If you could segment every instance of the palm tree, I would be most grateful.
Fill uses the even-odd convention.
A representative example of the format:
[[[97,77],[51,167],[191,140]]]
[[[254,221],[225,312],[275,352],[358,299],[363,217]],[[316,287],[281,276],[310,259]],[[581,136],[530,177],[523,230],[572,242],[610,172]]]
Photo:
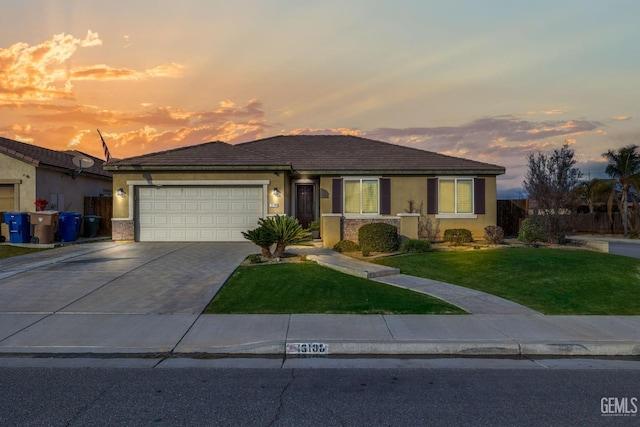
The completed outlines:
[[[589,208],[589,213],[594,213],[595,209],[595,204],[600,201],[605,199],[611,192],[613,185],[613,181],[611,180],[596,178],[590,180],[581,182],[576,188],[577,195],[584,200]]]
[[[604,171],[614,179],[617,188],[614,188],[609,199],[609,212],[610,220],[612,217],[612,205],[614,198],[621,207],[624,236],[627,237],[628,233],[628,222],[629,214],[628,205],[629,195],[636,193],[640,186],[640,153],[637,152],[638,145],[628,145],[615,151],[609,150],[602,155],[610,162]],[[619,191],[620,197],[616,198],[616,190]],[[637,200],[634,198],[634,206]]]

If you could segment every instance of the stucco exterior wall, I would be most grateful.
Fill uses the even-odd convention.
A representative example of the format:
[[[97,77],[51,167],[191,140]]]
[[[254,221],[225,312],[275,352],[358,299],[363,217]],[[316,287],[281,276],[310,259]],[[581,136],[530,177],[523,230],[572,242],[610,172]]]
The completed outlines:
[[[277,175],[271,172],[196,172],[187,171],[183,172],[114,172],[113,181],[113,219],[133,219],[133,212],[129,212],[133,205],[128,198],[133,197],[133,190],[128,183],[134,181],[144,181],[151,185],[155,182],[164,181],[184,181],[186,185],[190,181],[268,181],[267,215],[286,214],[290,196],[285,186],[285,174],[281,173]],[[127,192],[126,197],[119,197],[116,192],[121,188]],[[274,188],[278,188],[281,194],[279,198],[273,194]]]
[[[483,239],[484,235],[484,227],[491,225],[497,225],[497,200],[496,177],[487,176],[483,177],[485,180],[485,214],[479,214],[476,219],[472,219],[456,218],[457,219],[442,218],[438,219],[436,215],[429,215],[434,225],[439,221],[439,227],[440,233],[438,237],[442,238],[446,229],[461,228],[469,229],[472,233],[474,239]]]
[[[15,188],[17,189],[16,206],[12,209],[15,211],[34,211],[35,207],[34,203],[36,199],[36,168],[35,166],[2,154],[0,154],[0,181],[6,183],[13,183],[17,181]]]
[[[435,215],[427,215],[427,176],[390,176],[391,180],[391,216],[409,213],[409,200],[413,201],[413,206],[415,213],[421,213],[425,217],[429,218],[434,226],[438,224],[440,232],[438,237],[442,238],[444,230],[451,228],[465,228],[470,230],[476,239],[481,239],[484,234],[484,227],[488,225],[496,225],[497,217],[497,203],[496,176],[484,176],[485,182],[485,214],[479,214],[474,218],[439,218]],[[340,176],[325,176],[320,179],[320,189],[321,193],[320,204],[321,214],[330,214],[332,210],[332,179]],[[408,230],[409,224],[415,223],[417,228],[417,219],[412,220],[406,219],[402,232],[408,237],[417,236],[417,229],[415,234]],[[333,227],[329,237],[329,230],[321,232],[323,239],[328,238],[333,242],[337,238],[334,234],[337,228]],[[383,220],[384,216],[374,216],[370,218]]]
[[[130,183],[144,181],[150,185],[162,181],[183,182],[206,181],[268,181],[267,208],[267,215],[286,214],[290,215],[292,198],[295,197],[294,188],[287,173],[259,172],[210,172],[206,171],[150,172],[123,172],[115,171],[113,180],[114,224],[114,237],[121,230],[123,236],[131,234],[131,228],[135,223],[133,210],[135,205],[131,199],[135,194],[135,190]],[[391,214],[386,216],[359,216],[368,219],[380,219],[401,216],[401,234],[407,238],[417,237],[418,219],[414,216],[402,217],[409,212],[409,201],[413,201],[414,209],[419,211],[422,206],[422,216],[427,216],[427,176],[383,176],[391,179]],[[428,216],[433,224],[439,223],[440,238],[445,230],[449,228],[466,228],[472,231],[475,238],[482,238],[485,226],[496,224],[497,213],[496,192],[496,179],[493,175],[485,178],[485,214],[479,215],[472,219],[466,218],[439,218],[435,215]],[[332,216],[332,180],[340,176],[323,176],[319,178],[319,212],[321,220],[321,234],[325,247],[331,247],[342,238],[344,233],[341,215]],[[117,191],[120,187],[127,192],[125,197],[117,197]],[[276,197],[273,193],[274,188],[278,188],[282,196]]]
[[[47,200],[51,203],[46,209],[55,210],[62,212],[77,212],[84,215],[84,197],[97,197],[103,194],[111,192],[112,181],[107,178],[102,179],[95,177],[81,174],[74,179],[69,175],[63,172],[38,168],[37,172],[36,187],[36,198],[42,198]]]

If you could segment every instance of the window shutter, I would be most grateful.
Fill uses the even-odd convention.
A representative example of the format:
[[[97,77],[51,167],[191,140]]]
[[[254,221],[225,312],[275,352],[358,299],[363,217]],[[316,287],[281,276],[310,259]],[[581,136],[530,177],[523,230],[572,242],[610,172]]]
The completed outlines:
[[[380,215],[391,215],[391,208],[390,179],[386,178],[380,178],[379,183],[380,181]]]
[[[438,214],[438,195],[437,191],[438,179],[436,178],[427,178],[427,214]]]
[[[486,210],[485,205],[486,205],[485,196],[485,178],[476,178],[474,181],[474,206],[476,214],[485,214]]]
[[[342,202],[343,198],[342,193],[343,183],[343,179],[337,178],[332,180],[332,213],[342,213],[343,209],[342,208]]]

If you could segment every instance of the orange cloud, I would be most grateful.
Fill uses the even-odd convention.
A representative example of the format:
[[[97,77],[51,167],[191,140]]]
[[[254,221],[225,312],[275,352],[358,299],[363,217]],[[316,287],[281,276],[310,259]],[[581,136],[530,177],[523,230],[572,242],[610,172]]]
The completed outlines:
[[[618,121],[624,121],[631,120],[632,118],[632,116],[615,116],[610,118],[613,120]]]
[[[55,35],[52,39],[36,46],[31,46],[25,43],[17,43],[6,49],[0,49],[0,101],[15,100],[34,100],[71,99],[71,85],[63,65],[69,60],[79,47],[89,47],[98,46],[102,44],[98,34],[89,30],[85,39],[78,39],[64,33]]]
[[[559,115],[564,114],[567,112],[565,110],[557,109],[550,109],[552,110],[534,111],[530,111],[525,114],[532,115],[536,115],[540,114],[545,115]]]
[[[69,77],[73,80],[141,80],[158,77],[179,77],[180,71],[183,67],[181,65],[173,63],[174,64],[163,65],[144,71],[137,71],[129,69],[115,69],[103,64],[79,68],[72,70]]]
[[[73,99],[72,80],[138,80],[167,77],[177,77],[181,75],[182,65],[174,63],[159,65],[153,68],[141,71],[126,69],[116,69],[104,64],[69,69],[67,63],[80,47],[93,47],[102,45],[99,35],[89,30],[84,40],[63,33],[55,35],[49,40],[34,46],[23,43],[17,43],[6,49],[0,49],[0,102],[17,101],[45,101],[65,99]]]
[[[168,106],[152,109],[144,108],[139,111],[114,111],[101,109],[95,106],[83,105],[50,104],[33,102],[16,104],[0,104],[0,110],[23,109],[22,115],[34,123],[38,123],[37,129],[29,125],[11,125],[0,129],[0,135],[10,138],[58,150],[75,149],[101,157],[102,153],[95,129],[100,128],[111,150],[112,156],[122,158],[204,142],[219,140],[231,143],[245,142],[263,137],[270,126],[267,122],[260,100],[251,99],[244,105],[237,105],[229,100],[223,101],[224,105],[233,105],[233,108],[221,108],[209,111],[191,111]]]
[[[302,135],[300,134],[309,135],[340,135],[361,136],[365,133],[357,129],[343,128],[327,128],[323,129],[303,128],[299,128],[289,131],[282,130],[279,134],[286,135]]]

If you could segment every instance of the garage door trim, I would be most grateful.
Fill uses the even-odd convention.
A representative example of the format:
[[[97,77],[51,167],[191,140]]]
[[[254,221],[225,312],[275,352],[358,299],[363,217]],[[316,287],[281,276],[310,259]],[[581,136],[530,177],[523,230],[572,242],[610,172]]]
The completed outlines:
[[[268,212],[268,190],[269,180],[154,180],[127,180],[127,184],[128,188],[127,192],[128,196],[128,210],[129,214],[126,220],[133,220],[135,209],[135,198],[130,196],[135,195],[135,186],[153,186],[157,187],[164,186],[261,186],[263,187],[263,217],[266,217]]]
[[[224,215],[220,217],[208,215],[212,206],[208,207],[205,215],[196,222],[204,221],[203,224],[215,224],[218,220],[222,224],[228,224],[222,228],[205,226],[193,228],[194,220],[193,212],[183,217],[180,214],[174,218],[170,216],[166,217],[158,216],[160,227],[156,232],[147,228],[149,221],[156,222],[145,214],[145,234],[144,241],[154,241],[158,238],[148,239],[157,232],[160,241],[171,241],[175,238],[179,241],[208,241],[212,236],[215,242],[220,239],[224,241],[236,241],[239,237],[237,225],[249,219],[246,215],[254,218],[250,223],[267,215],[268,189],[269,180],[173,180],[151,181],[126,181],[129,188],[129,203],[132,214],[136,219],[134,223],[135,231],[135,239],[142,241],[142,223],[143,217],[139,207],[139,203],[151,201],[143,198],[137,193],[144,188],[157,189],[148,194],[152,195],[164,187],[169,191],[176,191],[171,189],[181,189],[197,188],[204,189],[211,188],[214,192],[226,189],[243,188],[242,194],[252,188],[261,192],[255,193],[252,199],[261,205],[258,210],[253,210],[258,206],[254,204],[254,208],[243,215],[244,210],[237,212],[236,216],[228,217]],[[186,220],[187,228],[170,230],[166,229],[166,225],[174,220],[180,223]],[[195,190],[197,193],[190,193],[196,196],[209,193],[201,193],[202,190]],[[223,211],[230,208],[228,204],[222,203]],[[225,193],[225,199],[220,199],[221,202],[226,200],[226,196],[233,193]],[[180,208],[181,203],[171,205]],[[191,203],[191,209],[198,204]],[[241,206],[233,203],[236,209]],[[173,193],[176,195],[189,193]],[[149,206],[145,203],[148,211]]]

